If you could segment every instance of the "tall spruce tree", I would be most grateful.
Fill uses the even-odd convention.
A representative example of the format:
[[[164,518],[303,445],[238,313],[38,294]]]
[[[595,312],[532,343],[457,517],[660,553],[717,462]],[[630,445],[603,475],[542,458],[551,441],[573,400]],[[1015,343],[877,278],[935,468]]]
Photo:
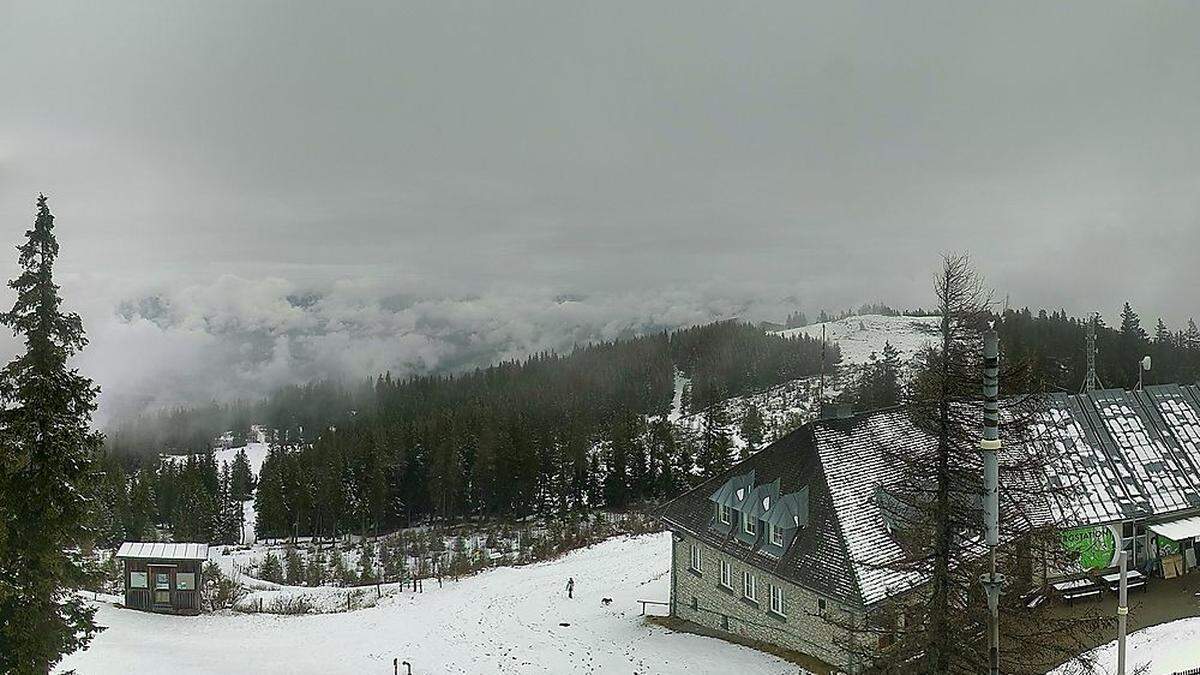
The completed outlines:
[[[740,432],[745,444],[743,448],[743,456],[747,456],[761,448],[764,442],[765,426],[762,415],[757,405],[750,403],[744,408],[740,428]]]
[[[886,517],[899,553],[891,560],[869,566],[897,573],[917,584],[913,592],[889,597],[874,608],[864,624],[827,619],[852,634],[847,648],[863,660],[866,673],[927,673],[951,675],[988,671],[987,639],[978,639],[972,628],[987,626],[989,613],[978,578],[987,568],[987,557],[980,548],[982,472],[978,449],[982,419],[981,335],[990,319],[989,297],[966,256],[948,256],[934,284],[942,319],[936,344],[918,356],[918,370],[905,399],[906,414],[922,434],[906,443],[882,443],[879,448],[882,464],[896,472],[877,486],[875,497]],[[1085,610],[1078,616],[1032,615],[1022,599],[1038,586],[1033,569],[1035,559],[1051,569],[1065,569],[1068,554],[1060,548],[1057,529],[1043,517],[1049,501],[1077,499],[1074,485],[1052,487],[1044,480],[1049,466],[1062,461],[1051,444],[1038,442],[1036,428],[1044,412],[1037,397],[1012,395],[1028,389],[1029,371],[1019,364],[1006,364],[1001,377],[1003,453],[1000,460],[1001,520],[1000,570],[1010,579],[1001,598],[1001,673],[1038,674],[1083,652],[1087,635],[1096,631],[1106,619]]]
[[[94,613],[75,592],[96,573],[81,553],[93,536],[86,524],[90,506],[85,496],[102,437],[90,427],[98,387],[67,364],[88,343],[78,314],[63,312],[52,270],[60,249],[53,233],[53,218],[44,195],[39,195],[34,227],[26,232],[26,242],[18,248],[21,274],[8,283],[18,296],[11,310],[0,315],[0,321],[24,341],[24,353],[17,356],[0,372],[0,630],[0,672],[47,673],[65,655],[87,646],[97,631]]]

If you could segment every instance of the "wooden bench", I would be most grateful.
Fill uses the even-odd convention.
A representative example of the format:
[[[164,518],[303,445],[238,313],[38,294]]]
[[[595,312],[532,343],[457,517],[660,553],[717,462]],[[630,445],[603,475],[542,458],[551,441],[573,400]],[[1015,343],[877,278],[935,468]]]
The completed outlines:
[[[1139,588],[1145,593],[1147,589],[1147,580],[1146,576],[1137,570],[1128,570],[1126,583],[1128,592]],[[1120,576],[1120,572],[1115,572],[1101,576],[1100,578],[1111,592],[1119,592]]]
[[[1068,604],[1072,604],[1076,599],[1094,596],[1100,596],[1102,588],[1094,583],[1093,580],[1085,578],[1075,580],[1059,582],[1052,585],[1052,587]]]

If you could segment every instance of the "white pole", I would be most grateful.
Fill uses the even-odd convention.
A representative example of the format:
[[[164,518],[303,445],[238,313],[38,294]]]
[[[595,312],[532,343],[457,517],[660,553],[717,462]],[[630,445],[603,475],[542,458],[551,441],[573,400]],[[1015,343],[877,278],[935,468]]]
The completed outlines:
[[[1120,571],[1119,592],[1119,601],[1117,610],[1118,624],[1118,656],[1117,675],[1125,675],[1126,653],[1126,636],[1128,608],[1127,603],[1127,552],[1121,550],[1119,558]]]

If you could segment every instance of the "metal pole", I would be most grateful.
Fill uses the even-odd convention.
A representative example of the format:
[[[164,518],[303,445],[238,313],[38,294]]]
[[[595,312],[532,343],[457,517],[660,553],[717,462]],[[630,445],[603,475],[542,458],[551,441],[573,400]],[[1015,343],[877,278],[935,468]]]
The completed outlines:
[[[988,574],[982,575],[981,582],[985,590],[990,613],[989,650],[989,672],[993,675],[999,675],[999,621],[998,608],[1004,576],[997,573],[996,551],[999,541],[998,459],[997,454],[1001,447],[999,435],[998,368],[999,356],[997,331],[990,327],[983,335],[984,375],[983,382],[984,408],[983,439],[979,442],[983,465],[983,491],[982,500],[985,540],[989,547],[990,569]]]
[[[1128,608],[1127,603],[1127,551],[1121,550],[1119,558],[1120,571],[1119,592],[1119,601],[1117,609],[1118,625],[1118,656],[1117,675],[1125,675],[1126,653],[1126,636]]]

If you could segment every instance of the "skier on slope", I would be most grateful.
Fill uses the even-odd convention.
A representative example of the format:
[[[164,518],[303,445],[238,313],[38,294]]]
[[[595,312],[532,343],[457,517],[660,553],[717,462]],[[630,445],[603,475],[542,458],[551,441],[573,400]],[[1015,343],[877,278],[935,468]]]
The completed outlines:
[[[569,577],[566,585],[566,589],[568,594],[569,599],[573,598],[573,591],[575,584],[573,577]]]

